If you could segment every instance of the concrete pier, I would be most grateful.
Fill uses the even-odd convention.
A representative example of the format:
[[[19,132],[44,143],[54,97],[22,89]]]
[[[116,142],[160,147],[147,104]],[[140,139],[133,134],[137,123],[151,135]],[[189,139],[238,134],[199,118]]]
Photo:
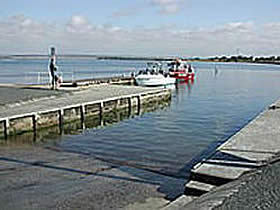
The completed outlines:
[[[96,86],[93,86],[85,90],[65,94],[52,97],[47,97],[40,100],[7,105],[0,107],[0,136],[6,138],[9,136],[31,131],[35,132],[40,129],[56,125],[61,126],[66,123],[79,119],[83,122],[88,117],[105,113],[115,110],[126,109],[139,111],[141,105],[155,101],[170,99],[171,93],[168,89],[160,88],[147,88],[131,86],[109,85],[100,85]]]
[[[230,186],[231,181],[239,179],[243,174],[247,174],[267,165],[280,151],[280,132],[279,128],[280,120],[280,100],[274,104],[270,106],[257,117],[227,141],[216,149],[210,156],[194,166],[191,171],[190,179],[185,186],[185,194],[181,196],[176,200],[170,203],[166,208],[171,210],[180,209],[211,209],[221,204],[226,197],[229,197],[232,193],[232,189],[236,191],[235,187]],[[216,194],[216,191],[221,188],[221,185],[225,186],[224,189],[223,194]],[[230,185],[227,187],[227,182]]]

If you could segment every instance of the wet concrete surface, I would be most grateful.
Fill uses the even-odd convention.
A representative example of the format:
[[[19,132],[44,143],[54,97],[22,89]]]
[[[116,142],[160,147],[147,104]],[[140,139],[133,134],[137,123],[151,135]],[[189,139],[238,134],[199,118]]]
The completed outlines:
[[[205,210],[203,209],[226,210],[244,210],[261,209],[265,210],[267,209],[271,209],[275,210],[280,209],[280,186],[279,182],[280,166],[280,159],[278,154],[278,157],[264,166],[260,168],[250,172],[243,175],[237,180],[231,182],[203,195],[197,199],[178,209],[184,209],[191,210],[198,209]]]
[[[44,89],[27,88],[21,87],[6,87],[0,86],[0,106],[8,105],[16,103],[20,103],[20,102],[33,100],[43,98],[54,96],[58,96],[66,92],[63,91],[59,91]]]
[[[21,91],[27,91],[17,88],[15,89],[8,87],[6,91],[10,91],[10,94],[3,93],[0,90],[0,96],[3,95],[5,96],[1,99],[2,103],[10,106],[0,106],[0,117],[4,118],[13,116],[18,115],[23,115],[27,113],[47,111],[52,109],[56,109],[68,106],[109,99],[109,98],[122,97],[127,97],[131,95],[140,94],[146,94],[152,91],[163,90],[163,88],[150,88],[135,86],[108,85],[107,85],[100,85],[96,86],[92,86],[86,89],[78,91],[63,91],[41,90],[44,92],[35,89],[35,91],[38,91],[37,94],[32,93],[33,89],[27,90],[31,92],[25,93],[21,93]],[[32,97],[36,100],[28,100],[29,97]],[[15,100],[19,101],[21,102],[16,104]],[[20,93],[13,94],[14,91]],[[22,95],[17,98],[17,97],[18,94]],[[55,97],[51,99],[47,97]]]
[[[130,166],[114,164],[100,160],[92,156],[74,153],[56,148],[54,143],[52,146],[45,143],[41,143],[33,145],[23,145],[17,146],[3,143],[0,148],[0,197],[1,209],[136,209],[140,209],[149,206],[150,209],[156,209],[165,205],[169,199],[173,199],[180,194],[182,194],[184,180],[158,174]]]
[[[274,108],[269,108],[265,110],[238,132],[223,144],[206,160],[194,167],[191,177],[200,183],[200,185],[189,187],[186,192],[194,189],[202,190],[203,184],[211,184],[216,186],[211,190],[206,190],[207,193],[203,192],[201,196],[194,200],[178,208],[172,208],[173,210],[184,209],[216,209],[220,210],[235,209],[280,209],[280,186],[279,182],[280,166],[280,137],[279,129],[280,113],[279,107],[280,101],[278,100]],[[226,178],[226,181],[222,180]]]

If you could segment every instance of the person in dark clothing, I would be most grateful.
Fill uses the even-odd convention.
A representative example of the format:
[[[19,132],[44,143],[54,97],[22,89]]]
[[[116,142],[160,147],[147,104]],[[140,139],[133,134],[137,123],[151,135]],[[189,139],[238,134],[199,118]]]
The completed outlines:
[[[190,64],[187,66],[188,72],[188,73],[192,73],[193,71],[193,70]]]
[[[55,80],[56,74],[55,76],[56,67],[55,63],[54,58],[51,58],[50,60],[49,69],[51,76],[51,88],[54,89],[55,89],[56,79]]]

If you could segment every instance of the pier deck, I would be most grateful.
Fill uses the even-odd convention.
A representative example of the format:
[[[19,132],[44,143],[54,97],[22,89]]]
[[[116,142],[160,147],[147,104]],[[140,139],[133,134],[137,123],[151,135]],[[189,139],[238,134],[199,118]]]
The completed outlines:
[[[138,107],[143,103],[163,98],[170,98],[171,94],[169,90],[162,88],[147,88],[132,86],[108,85],[99,85],[97,86],[93,86],[85,90],[54,95],[36,100],[7,105],[0,107],[0,133],[3,133],[4,137],[14,134],[21,133],[27,131],[35,131],[39,128],[48,127],[54,125],[59,125],[67,121],[71,121],[77,119],[82,119],[87,116],[100,114],[103,112],[107,112],[116,109]]]

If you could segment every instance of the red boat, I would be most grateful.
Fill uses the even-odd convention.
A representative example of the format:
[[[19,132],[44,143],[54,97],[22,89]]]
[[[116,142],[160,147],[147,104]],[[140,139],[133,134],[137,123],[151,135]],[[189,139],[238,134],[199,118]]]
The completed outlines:
[[[186,62],[183,61],[179,59],[176,59],[176,60],[169,63],[168,64],[169,70],[169,74],[171,77],[175,77],[178,80],[194,80],[195,75],[194,70],[191,65]]]

